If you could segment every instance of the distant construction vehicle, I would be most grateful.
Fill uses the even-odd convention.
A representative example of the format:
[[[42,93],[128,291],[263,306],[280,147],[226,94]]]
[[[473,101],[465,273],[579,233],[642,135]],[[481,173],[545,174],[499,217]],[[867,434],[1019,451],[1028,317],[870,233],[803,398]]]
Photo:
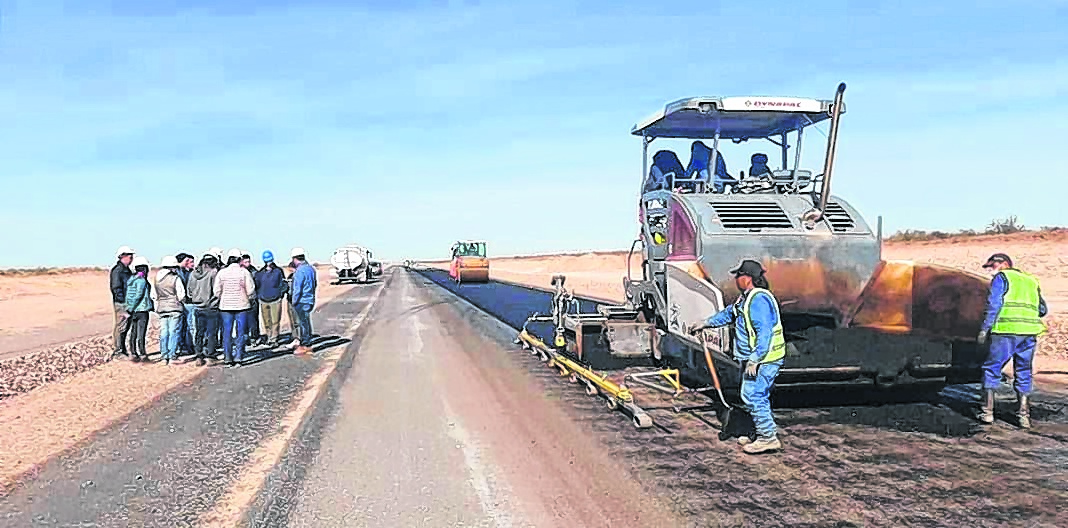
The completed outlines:
[[[370,282],[376,276],[381,275],[382,271],[381,263],[373,259],[373,253],[368,249],[362,246],[351,244],[336,249],[330,260],[333,270],[333,274],[337,276],[339,285],[345,282]]]
[[[489,281],[489,262],[486,251],[486,242],[477,240],[457,241],[451,248],[452,256],[449,274],[450,278],[458,284],[465,283],[484,283]]]
[[[732,357],[730,328],[706,329],[701,340],[684,331],[734,302],[740,294],[729,271],[743,259],[761,261],[774,296],[779,300],[788,351],[776,385],[871,384],[884,387],[917,383],[942,384],[976,382],[988,348],[976,343],[989,284],[977,274],[931,264],[882,260],[881,217],[875,231],[847,201],[830,194],[840,119],[845,110],[842,83],[832,101],[790,97],[702,97],[678,100],[635,126],[631,132],[642,139],[644,165],[639,211],[641,230],[628,258],[624,305],[600,307],[597,313],[576,313],[562,275],[552,279],[556,292],[551,316],[535,314],[527,322],[551,322],[555,330],[549,344],[523,330],[518,340],[575,381],[584,381],[590,394],[603,394],[611,406],[627,408],[640,428],[652,422],[633,402],[625,385],[615,385],[593,370],[645,366],[661,369],[624,379],[679,395],[683,385],[736,394],[742,368]],[[719,149],[727,141],[738,144],[753,140],[766,141],[781,151],[781,168],[770,169],[767,155],[755,152],[748,176],[730,177]],[[808,128],[830,119],[822,173],[800,168],[802,136]],[[648,146],[659,137],[693,139],[691,167],[684,169],[672,151],[660,150],[649,167]],[[641,277],[631,276],[630,260],[637,250],[641,256]]]

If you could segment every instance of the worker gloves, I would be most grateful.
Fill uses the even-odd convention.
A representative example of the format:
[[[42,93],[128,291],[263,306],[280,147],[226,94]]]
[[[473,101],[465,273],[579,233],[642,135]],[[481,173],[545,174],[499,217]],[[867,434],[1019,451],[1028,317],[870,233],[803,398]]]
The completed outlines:
[[[753,379],[756,377],[760,363],[751,361],[747,361],[745,372],[746,377]]]
[[[978,334],[977,340],[978,344],[985,344],[987,340],[988,333],[985,329]]]
[[[695,336],[708,327],[703,324],[695,324],[687,328],[684,324],[682,329],[687,333]]]

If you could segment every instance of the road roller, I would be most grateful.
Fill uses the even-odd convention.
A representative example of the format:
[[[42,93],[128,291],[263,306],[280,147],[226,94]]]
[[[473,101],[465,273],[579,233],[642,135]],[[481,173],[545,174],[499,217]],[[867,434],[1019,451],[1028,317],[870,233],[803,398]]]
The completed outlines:
[[[478,240],[457,241],[452,247],[452,257],[449,274],[450,278],[458,284],[467,283],[486,283],[489,279],[489,261],[486,255],[486,242]]]

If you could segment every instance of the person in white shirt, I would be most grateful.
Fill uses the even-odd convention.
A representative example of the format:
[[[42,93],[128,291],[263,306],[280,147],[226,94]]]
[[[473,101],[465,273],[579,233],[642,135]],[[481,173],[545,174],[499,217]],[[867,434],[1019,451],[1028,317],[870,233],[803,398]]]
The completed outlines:
[[[250,300],[255,294],[255,285],[252,275],[241,264],[242,253],[238,248],[228,251],[227,266],[218,272],[215,278],[213,289],[215,295],[219,300],[219,307],[221,319],[224,360],[230,368],[241,365],[246,343],[247,312],[251,306]]]

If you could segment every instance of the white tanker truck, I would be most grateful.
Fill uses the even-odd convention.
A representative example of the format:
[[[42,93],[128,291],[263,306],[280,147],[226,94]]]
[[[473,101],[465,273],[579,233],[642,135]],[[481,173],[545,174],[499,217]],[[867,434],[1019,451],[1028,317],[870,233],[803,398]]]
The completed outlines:
[[[333,273],[337,278],[339,284],[349,281],[354,283],[369,282],[376,276],[380,276],[382,272],[381,263],[373,258],[372,252],[366,248],[358,245],[353,244],[341,247],[335,250],[330,260],[331,264],[334,268]]]

